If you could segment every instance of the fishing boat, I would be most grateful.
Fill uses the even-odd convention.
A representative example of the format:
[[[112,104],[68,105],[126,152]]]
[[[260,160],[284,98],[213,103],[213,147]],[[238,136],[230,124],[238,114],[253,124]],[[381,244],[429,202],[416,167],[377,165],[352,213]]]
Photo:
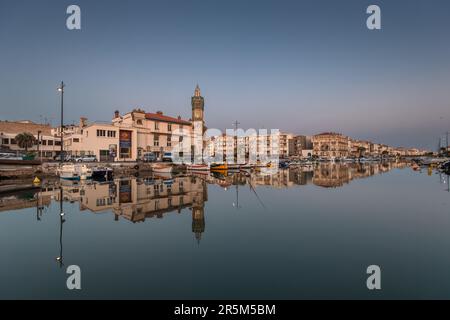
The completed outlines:
[[[70,180],[84,180],[92,178],[92,170],[85,165],[75,164],[66,164],[64,165],[63,165],[57,170],[58,174],[61,179]]]
[[[171,173],[172,171],[172,166],[158,165],[156,165],[152,167],[152,170],[157,173]]]
[[[187,165],[187,170],[194,171],[208,171],[210,170],[210,166],[206,164],[190,164],[192,165]]]

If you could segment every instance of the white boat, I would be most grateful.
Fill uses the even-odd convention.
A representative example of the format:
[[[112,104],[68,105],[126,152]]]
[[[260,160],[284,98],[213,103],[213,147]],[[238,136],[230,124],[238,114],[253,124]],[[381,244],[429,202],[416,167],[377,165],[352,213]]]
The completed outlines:
[[[206,164],[194,164],[190,165],[187,165],[187,169],[191,171],[208,171],[210,170],[210,166]]]
[[[172,171],[172,166],[171,166],[156,165],[152,167],[152,169],[153,171],[159,173],[171,173]]]
[[[72,180],[83,180],[90,179],[92,176],[92,170],[85,165],[75,164],[67,164],[60,166],[58,169],[58,174],[61,179]]]

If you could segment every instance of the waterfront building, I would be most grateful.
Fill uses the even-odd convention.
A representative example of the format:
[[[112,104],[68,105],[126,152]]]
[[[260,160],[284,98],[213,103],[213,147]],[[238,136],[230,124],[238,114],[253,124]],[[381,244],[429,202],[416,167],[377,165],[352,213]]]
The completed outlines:
[[[339,133],[327,132],[313,136],[312,140],[313,144],[313,152],[314,156],[315,156],[327,159],[345,158],[350,155],[349,138]]]
[[[353,157],[358,157],[356,158],[363,157],[369,155],[373,155],[373,152],[372,152],[374,148],[372,143],[368,141],[358,140],[349,139],[349,143],[350,155]]]
[[[157,157],[161,157],[165,152],[171,152],[175,146],[183,142],[184,136],[192,136],[192,123],[187,120],[183,120],[181,116],[173,117],[164,115],[162,111],[158,111],[155,113],[149,113],[140,109],[136,109],[122,116],[117,111],[113,120],[114,126],[118,127],[120,131],[119,137],[119,154],[121,158],[136,159],[140,159],[146,151],[155,153]]]
[[[291,153],[290,146],[291,148],[290,141],[294,138],[294,134],[280,132],[279,137],[279,153],[281,158],[287,158]]]
[[[313,154],[313,148],[312,137],[303,135],[296,135],[298,136],[293,136],[289,141],[289,156],[295,156],[305,158],[311,157]]]
[[[197,86],[192,102],[192,115],[195,121],[185,120],[180,116],[174,117],[165,115],[162,111],[151,113],[137,108],[123,115],[116,111],[111,123],[88,123],[87,118],[81,118],[79,126],[68,126],[64,132],[64,146],[67,153],[73,155],[96,155],[100,161],[134,161],[141,158],[145,152],[153,152],[160,159],[165,152],[171,152],[176,146],[178,150],[183,150],[183,143],[188,143],[191,149],[191,138],[193,138],[193,127],[195,123],[201,130],[205,130],[203,117],[204,109],[204,99],[200,95],[200,90]]]
[[[24,121],[0,121],[0,148],[2,152],[22,152],[25,150],[19,147],[15,138],[18,134],[29,133],[36,139],[34,145],[27,150],[35,152],[38,150],[38,142],[39,144],[39,154],[36,156],[46,159],[50,159],[59,154],[61,143],[59,132],[47,124],[39,124],[26,120]]]
[[[74,126],[74,125],[66,127],[64,133],[64,147],[65,153],[74,157],[89,155],[95,155],[99,161],[103,161],[126,160],[121,158],[117,151],[119,140],[119,128],[110,123],[88,123],[87,118],[80,118],[80,122],[78,126]]]

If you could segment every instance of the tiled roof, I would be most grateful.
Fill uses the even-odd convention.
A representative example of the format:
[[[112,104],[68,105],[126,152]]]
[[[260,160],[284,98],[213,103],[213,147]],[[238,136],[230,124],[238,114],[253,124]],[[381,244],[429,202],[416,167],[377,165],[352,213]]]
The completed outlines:
[[[32,122],[22,122],[4,121],[0,121],[0,133],[9,134],[30,133],[36,136],[40,130],[42,135],[52,136],[51,132],[52,128],[48,125],[37,124]]]
[[[180,118],[176,118],[168,116],[158,113],[146,113],[146,119],[150,120],[154,120],[158,121],[174,123],[186,125],[191,125],[191,122]]]
[[[318,136],[333,135],[342,136],[342,134],[341,133],[329,132],[322,132],[324,133],[317,134],[314,136]]]

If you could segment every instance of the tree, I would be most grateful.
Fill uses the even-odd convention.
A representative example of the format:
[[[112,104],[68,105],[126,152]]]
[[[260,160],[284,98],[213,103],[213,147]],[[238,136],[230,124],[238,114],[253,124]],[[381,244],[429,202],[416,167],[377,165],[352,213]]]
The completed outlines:
[[[36,138],[30,133],[25,133],[27,132],[16,135],[15,139],[19,147],[25,149],[26,152],[28,152],[28,148],[31,148],[34,144],[36,140]]]

